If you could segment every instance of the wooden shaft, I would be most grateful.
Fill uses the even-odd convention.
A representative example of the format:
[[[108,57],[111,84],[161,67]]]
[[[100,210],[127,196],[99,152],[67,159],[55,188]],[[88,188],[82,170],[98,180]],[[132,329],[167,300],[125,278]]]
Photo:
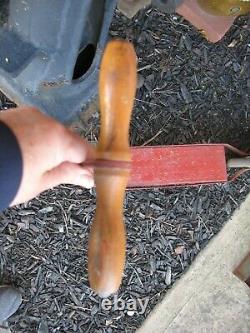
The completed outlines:
[[[102,297],[106,297],[112,293],[116,292],[121,282],[125,259],[125,250],[126,244],[125,233],[125,229],[123,221],[123,204],[125,192],[129,176],[129,170],[127,162],[131,162],[131,158],[129,146],[129,126],[134,100],[136,88],[136,56],[132,44],[128,42],[119,40],[115,40],[108,43],[101,64],[99,87],[101,122],[100,136],[97,148],[97,156],[100,162],[98,167],[95,168],[95,178],[97,197],[97,205],[96,212],[89,239],[88,264],[89,278],[90,286]]]

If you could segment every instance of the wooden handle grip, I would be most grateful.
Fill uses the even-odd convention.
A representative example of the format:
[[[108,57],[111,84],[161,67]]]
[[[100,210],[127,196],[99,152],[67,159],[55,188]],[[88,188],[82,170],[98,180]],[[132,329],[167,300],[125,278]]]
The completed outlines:
[[[99,160],[106,163],[99,163],[99,167],[95,169],[95,178],[97,197],[97,205],[96,212],[89,239],[88,264],[89,278],[90,286],[102,297],[106,297],[112,293],[116,292],[120,285],[125,261],[125,250],[126,244],[125,233],[125,229],[123,221],[123,204],[126,187],[129,175],[128,163],[115,163],[116,161],[131,162],[129,143],[129,126],[136,88],[136,57],[133,46],[129,42],[117,40],[108,43],[102,60],[100,73],[99,90],[101,121],[101,125],[99,142],[97,148],[97,156]]]

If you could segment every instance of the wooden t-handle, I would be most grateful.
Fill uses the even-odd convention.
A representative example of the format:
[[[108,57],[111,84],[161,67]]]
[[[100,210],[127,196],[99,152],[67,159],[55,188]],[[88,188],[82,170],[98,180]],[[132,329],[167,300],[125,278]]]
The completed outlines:
[[[126,41],[119,40],[115,40],[108,43],[104,53],[100,69],[99,90],[101,121],[100,136],[97,148],[97,158],[95,170],[95,179],[97,198],[97,205],[96,212],[89,239],[88,262],[89,280],[91,288],[102,297],[106,297],[112,293],[116,292],[121,282],[125,259],[125,250],[126,244],[125,229],[123,221],[123,204],[125,192],[130,170],[131,158],[129,146],[129,126],[134,100],[136,88],[136,56],[132,44]]]

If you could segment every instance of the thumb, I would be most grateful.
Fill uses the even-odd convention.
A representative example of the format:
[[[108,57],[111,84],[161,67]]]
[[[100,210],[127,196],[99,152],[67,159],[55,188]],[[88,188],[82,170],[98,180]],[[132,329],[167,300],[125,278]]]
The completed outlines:
[[[58,166],[46,172],[43,176],[43,184],[44,190],[64,183],[76,185],[81,186],[86,188],[90,188],[94,186],[93,169],[81,166],[77,164],[69,162],[63,162]]]

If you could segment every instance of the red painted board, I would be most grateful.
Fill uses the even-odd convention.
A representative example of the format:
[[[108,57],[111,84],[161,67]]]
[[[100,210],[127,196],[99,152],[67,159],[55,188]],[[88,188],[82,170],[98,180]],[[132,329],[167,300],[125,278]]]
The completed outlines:
[[[224,145],[217,144],[203,145],[196,144],[192,145],[151,146],[143,147],[132,147],[132,167],[131,176],[128,187],[137,187],[141,188],[154,187],[159,187],[173,185],[188,185],[214,183],[227,181],[227,173],[226,166],[225,149]]]

